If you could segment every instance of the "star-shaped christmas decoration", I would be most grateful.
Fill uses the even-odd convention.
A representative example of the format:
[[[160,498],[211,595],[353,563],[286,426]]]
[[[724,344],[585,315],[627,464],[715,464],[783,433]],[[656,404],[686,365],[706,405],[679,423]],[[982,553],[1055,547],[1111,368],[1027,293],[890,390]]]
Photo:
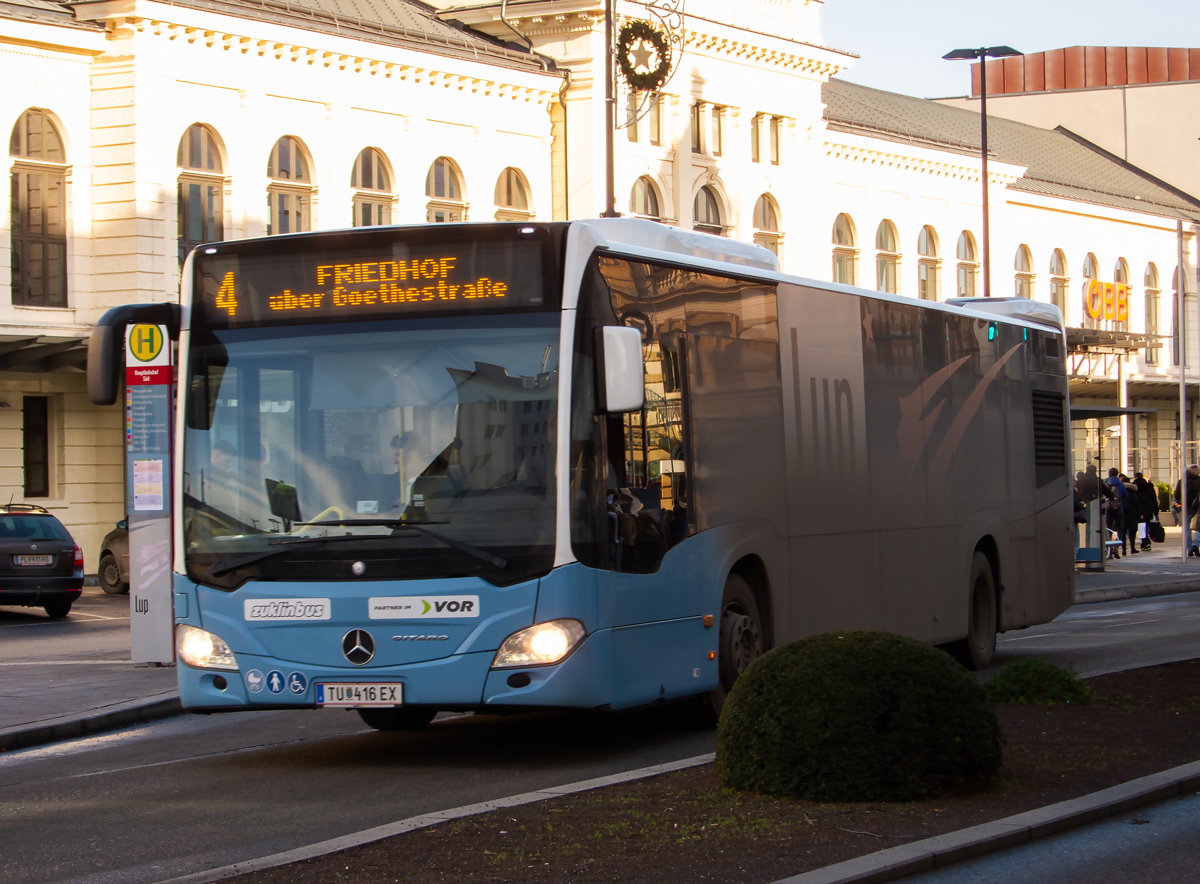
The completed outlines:
[[[639,73],[648,73],[658,66],[657,59],[657,52],[643,40],[639,40],[631,46],[629,55],[631,67]]]

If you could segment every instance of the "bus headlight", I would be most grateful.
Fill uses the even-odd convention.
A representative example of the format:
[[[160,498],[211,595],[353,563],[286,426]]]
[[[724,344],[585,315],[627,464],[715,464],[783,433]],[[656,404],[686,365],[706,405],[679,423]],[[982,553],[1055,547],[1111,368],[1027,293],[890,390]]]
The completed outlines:
[[[179,659],[188,665],[197,668],[237,671],[238,667],[231,649],[221,638],[205,630],[183,624],[176,626],[176,648]]]
[[[494,659],[492,668],[504,668],[534,665],[544,665],[556,663],[568,656],[586,635],[583,624],[573,619],[560,619],[537,624],[512,634],[503,641]]]

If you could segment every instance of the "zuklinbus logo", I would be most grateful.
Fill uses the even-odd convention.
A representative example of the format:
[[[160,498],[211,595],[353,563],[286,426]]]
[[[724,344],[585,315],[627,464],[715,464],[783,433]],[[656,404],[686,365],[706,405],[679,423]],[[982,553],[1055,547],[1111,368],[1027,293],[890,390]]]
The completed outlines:
[[[330,599],[309,599],[249,599],[244,601],[244,617],[246,621],[293,621],[330,620]]]

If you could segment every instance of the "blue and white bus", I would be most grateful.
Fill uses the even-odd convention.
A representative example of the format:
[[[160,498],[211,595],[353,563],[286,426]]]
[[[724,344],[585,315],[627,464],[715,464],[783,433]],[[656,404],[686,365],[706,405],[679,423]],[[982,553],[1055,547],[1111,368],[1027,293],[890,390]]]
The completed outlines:
[[[842,628],[882,629],[953,647],[970,666],[989,662],[998,632],[1049,621],[1072,602],[1074,570],[1064,333],[1056,308],[1014,298],[942,305],[785,276],[771,253],[753,246],[628,218],[579,222],[366,228],[217,243],[197,248],[185,262],[180,306],[136,305],[110,310],[94,333],[88,384],[93,401],[112,403],[119,389],[121,325],[164,318],[178,333],[178,392],[173,514],[176,647],[181,702],[195,711],[346,707],[380,730],[422,726],[440,710],[497,712],[551,707],[620,708],[703,695],[717,708],[737,675],[767,649],[805,635]]]

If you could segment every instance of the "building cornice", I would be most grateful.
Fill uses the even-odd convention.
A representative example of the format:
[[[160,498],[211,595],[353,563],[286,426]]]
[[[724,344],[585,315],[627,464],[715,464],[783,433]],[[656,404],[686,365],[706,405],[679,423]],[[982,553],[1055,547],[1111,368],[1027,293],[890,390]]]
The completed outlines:
[[[926,175],[949,180],[958,180],[978,183],[981,178],[981,165],[979,158],[956,152],[946,152],[833,130],[826,130],[825,147],[828,158],[899,171]],[[1023,176],[1025,167],[990,159],[988,166],[989,186],[1005,188]]]
[[[93,30],[76,27],[68,27],[47,22],[27,22],[3,19],[3,31],[0,35],[0,45],[14,45],[30,47],[52,53],[57,57],[72,55],[88,58],[104,53],[106,47],[106,36],[99,27]]]
[[[403,47],[368,42],[147,0],[105,0],[87,4],[88,13],[105,22],[110,39],[125,36],[146,37],[226,52],[363,75],[398,82],[428,85],[526,103],[545,104],[556,97],[561,78],[556,72],[524,71],[499,65],[432,54]]]
[[[853,63],[854,56],[831,49],[741,28],[693,16],[684,16],[684,49],[713,57],[720,57],[823,78],[833,76]],[[443,9],[438,15],[444,20],[454,20],[501,39],[516,39],[517,34],[530,38],[594,31],[602,26],[604,21],[603,5],[591,0],[535,0],[535,2],[514,2],[506,5],[505,18],[501,19],[501,4],[496,2]],[[618,24],[638,18],[638,4],[622,4],[616,16]]]

